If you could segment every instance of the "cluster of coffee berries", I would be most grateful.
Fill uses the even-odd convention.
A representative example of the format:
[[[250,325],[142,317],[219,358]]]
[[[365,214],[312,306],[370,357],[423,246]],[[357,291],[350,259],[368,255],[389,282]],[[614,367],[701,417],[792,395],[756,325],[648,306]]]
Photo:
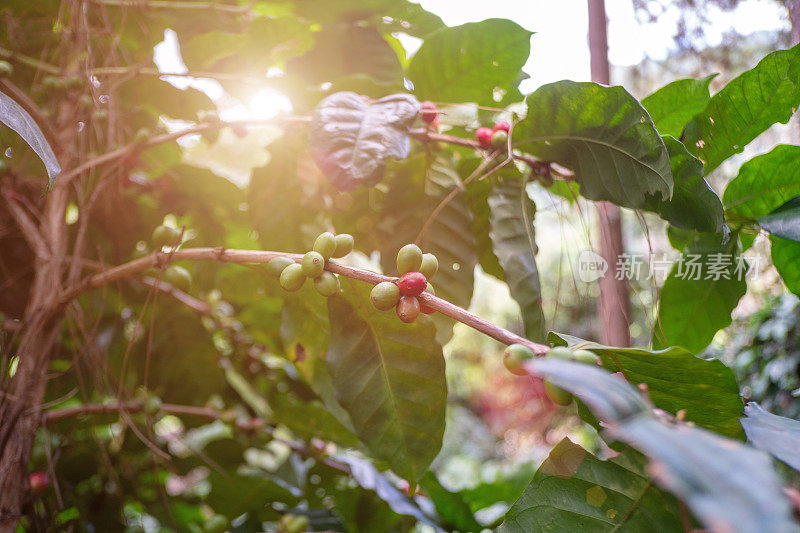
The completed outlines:
[[[512,344],[507,347],[504,353],[504,364],[511,373],[518,375],[526,375],[522,365],[528,360],[532,359],[536,356],[531,349],[521,344]],[[561,359],[586,364],[599,365],[599,357],[589,350],[578,349],[574,350],[563,346],[557,346],[547,352],[546,357]],[[545,380],[544,387],[546,393],[553,402],[560,405],[569,405],[572,401],[572,395],[567,391]]]
[[[151,238],[151,243],[156,251],[161,251],[164,247],[175,248],[181,243],[182,232],[180,229],[162,224],[156,227]],[[170,265],[165,268],[161,280],[184,292],[188,292],[191,287],[192,281],[192,276],[188,270],[178,265]],[[154,277],[158,277],[155,270],[145,271]],[[143,253],[147,250],[137,248],[137,252]]]
[[[305,254],[299,264],[289,257],[275,257],[266,264],[268,273],[278,278],[283,289],[290,292],[294,292],[301,289],[307,278],[313,279],[315,288],[322,296],[329,297],[337,294],[340,290],[339,278],[334,274],[325,270],[325,264],[329,259],[343,257],[353,251],[354,241],[352,235],[346,234],[334,235],[328,231],[319,235],[314,242],[313,249]]]
[[[510,124],[506,121],[499,121],[495,123],[493,130],[487,127],[481,127],[476,130],[476,139],[481,147],[485,149],[493,148],[498,149],[502,149],[507,146],[508,138],[508,133],[510,129]]]
[[[400,320],[406,323],[414,322],[420,313],[431,314],[436,311],[418,301],[418,296],[425,291],[435,295],[433,288],[427,280],[434,276],[438,270],[438,261],[434,254],[428,253],[423,254],[419,247],[414,244],[409,244],[402,247],[397,254],[397,266],[400,277],[395,281],[388,281],[379,283],[372,289],[370,297],[373,304],[378,310],[388,310],[394,308]]]
[[[435,103],[429,101],[425,101],[421,103],[421,117],[424,122],[428,124],[434,129],[438,129],[440,123],[438,115],[438,109]]]

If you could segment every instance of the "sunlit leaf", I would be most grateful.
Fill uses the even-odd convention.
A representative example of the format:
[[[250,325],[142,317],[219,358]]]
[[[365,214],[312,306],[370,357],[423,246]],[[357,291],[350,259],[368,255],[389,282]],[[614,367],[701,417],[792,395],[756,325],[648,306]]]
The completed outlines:
[[[640,101],[651,116],[656,128],[661,134],[679,138],[686,124],[696,115],[704,110],[710,98],[709,85],[718,74],[713,74],[704,78],[698,79],[683,79],[674,81],[662,87]]]
[[[48,175],[48,188],[52,187],[57,176],[61,172],[61,168],[52,149],[41,130],[32,117],[18,104],[4,93],[0,92],[0,121],[21,136],[40,158],[44,164]]]

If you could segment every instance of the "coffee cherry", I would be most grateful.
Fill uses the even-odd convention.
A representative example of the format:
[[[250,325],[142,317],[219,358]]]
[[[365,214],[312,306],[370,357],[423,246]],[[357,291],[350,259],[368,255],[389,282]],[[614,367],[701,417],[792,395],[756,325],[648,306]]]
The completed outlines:
[[[423,121],[431,125],[437,117],[437,105],[430,101],[425,101],[421,103],[421,117]]]
[[[314,285],[317,292],[323,296],[328,297],[332,296],[340,291],[340,285],[337,276],[330,272],[324,271],[321,275],[314,280]]]
[[[491,143],[494,148],[501,149],[507,148],[508,138],[508,134],[502,130],[498,130],[492,134]]]
[[[181,232],[179,229],[164,225],[159,225],[154,229],[151,240],[155,248],[159,250],[164,246],[175,246],[178,242]]]
[[[425,253],[422,257],[422,261],[418,271],[425,276],[426,279],[431,279],[438,271],[439,265],[438,260],[435,255],[429,253]]]
[[[494,124],[493,131],[495,132],[499,131],[503,131],[507,133],[509,132],[511,126],[509,122],[505,121],[499,121]]]
[[[336,247],[335,236],[329,232],[324,232],[317,237],[313,246],[313,251],[317,252],[322,255],[325,260],[331,259]]]
[[[401,296],[396,308],[397,316],[405,323],[413,323],[420,314],[420,304],[416,297],[407,295],[405,296]]]
[[[184,292],[188,292],[191,286],[192,281],[192,277],[188,270],[178,265],[171,265],[164,271],[163,280],[178,289]]]
[[[572,395],[567,391],[545,380],[544,383],[544,388],[547,395],[554,403],[564,406],[569,405],[572,401]]]
[[[522,367],[524,362],[532,359],[536,356],[531,349],[524,345],[520,344],[512,344],[507,347],[504,352],[504,357],[503,361],[506,368],[512,373],[516,375],[526,375],[526,373]]]
[[[421,266],[423,256],[422,252],[418,246],[414,244],[407,244],[398,251],[397,258],[397,264],[398,272],[402,275],[409,272],[418,272]]]
[[[156,415],[161,408],[162,402],[160,398],[156,396],[149,396],[145,401],[144,406],[144,410],[147,414],[151,415]]]
[[[354,239],[352,235],[348,234],[340,234],[335,236],[335,248],[332,257],[336,258],[340,258],[345,256],[349,254],[353,249],[354,245]]]
[[[374,286],[370,294],[370,298],[373,305],[380,310],[388,310],[394,308],[398,303],[400,296],[399,289],[397,285],[391,282],[381,282]]]
[[[574,358],[573,352],[570,348],[562,346],[556,346],[549,350],[546,355],[548,357],[561,359],[568,360],[573,360]]]
[[[311,251],[304,255],[301,264],[303,272],[306,276],[313,279],[318,277],[324,272],[325,260],[321,253],[315,251]]]
[[[430,123],[431,128],[438,131],[438,130],[440,126],[440,120],[438,116]],[[442,148],[443,144],[441,143],[436,143],[434,146],[435,149],[439,149],[437,150],[440,151],[444,148]]]
[[[280,276],[280,283],[283,289],[289,292],[294,292],[299,290],[303,285],[306,279],[306,277],[303,272],[303,268],[298,262],[285,267]]]
[[[229,522],[227,518],[223,515],[216,514],[212,517],[206,521],[203,527],[204,532],[209,533],[222,533],[227,530],[229,526]]]
[[[420,309],[422,313],[430,315],[436,312],[434,309],[426,305],[420,300]],[[436,295],[433,286],[429,283],[427,283],[425,291],[431,293],[429,294]]]
[[[487,148],[491,147],[491,140],[493,132],[490,128],[482,127],[477,129],[476,134],[476,139],[482,148]]]
[[[274,278],[279,278],[283,270],[288,266],[295,263],[295,261],[287,257],[280,256],[272,259],[267,263],[266,270],[269,275]]]
[[[594,365],[598,365],[599,360],[598,356],[594,353],[588,350],[578,349],[573,352],[573,359],[577,362],[585,364]]]
[[[402,275],[398,282],[398,286],[401,293],[405,295],[416,296],[420,294],[425,290],[427,283],[425,276],[418,272],[409,272]]]
[[[6,77],[10,77],[13,73],[13,68],[12,64],[6,61],[0,61],[0,78]]]
[[[49,487],[50,483],[50,479],[48,473],[41,471],[30,473],[29,478],[29,483],[32,490],[36,492],[44,492]]]

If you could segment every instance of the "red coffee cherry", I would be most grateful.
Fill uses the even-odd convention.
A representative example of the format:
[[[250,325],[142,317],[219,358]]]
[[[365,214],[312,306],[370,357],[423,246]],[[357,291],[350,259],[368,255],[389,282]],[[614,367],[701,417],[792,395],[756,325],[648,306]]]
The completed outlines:
[[[49,476],[46,472],[40,471],[30,473],[29,478],[29,482],[32,490],[36,492],[43,492],[48,488],[50,484],[50,480]]]
[[[418,299],[413,296],[401,296],[396,309],[397,316],[405,323],[413,323],[420,314],[420,307]]]
[[[502,131],[509,132],[510,128],[511,127],[509,122],[505,121],[499,121],[497,122],[496,122],[493,128],[494,132],[502,130]]]
[[[487,148],[491,147],[491,140],[493,132],[490,128],[482,127],[477,129],[476,134],[476,139],[482,148]]]
[[[437,117],[437,106],[433,102],[429,101],[424,101],[421,105],[421,117],[423,121],[429,124],[433,124]]]
[[[398,286],[402,294],[412,296],[416,296],[422,293],[425,289],[427,285],[427,281],[424,275],[418,272],[408,272],[399,278]]]

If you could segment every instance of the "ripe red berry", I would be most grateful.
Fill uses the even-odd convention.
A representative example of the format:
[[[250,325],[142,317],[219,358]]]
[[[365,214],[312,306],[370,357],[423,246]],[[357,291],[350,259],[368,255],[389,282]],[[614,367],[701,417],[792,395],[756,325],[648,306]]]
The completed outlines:
[[[510,123],[506,121],[499,121],[495,123],[493,130],[495,132],[500,130],[504,131],[508,133],[510,129]]]
[[[46,490],[49,486],[50,482],[49,475],[45,472],[41,471],[37,471],[30,474],[29,478],[29,482],[32,490],[36,492],[42,492]]]
[[[491,140],[493,132],[490,128],[482,127],[476,131],[476,138],[478,142],[482,148],[487,148],[491,147]]]
[[[427,281],[424,275],[418,272],[408,272],[399,278],[398,285],[401,293],[405,295],[416,296],[422,293],[425,289],[427,285]]]
[[[431,128],[437,131],[439,131],[438,130],[440,126],[440,120],[438,116],[436,117],[435,117],[433,121],[430,122],[430,124]]]
[[[421,105],[421,117],[423,121],[427,123],[432,124],[437,117],[437,106],[433,102],[429,101],[424,101]]]

